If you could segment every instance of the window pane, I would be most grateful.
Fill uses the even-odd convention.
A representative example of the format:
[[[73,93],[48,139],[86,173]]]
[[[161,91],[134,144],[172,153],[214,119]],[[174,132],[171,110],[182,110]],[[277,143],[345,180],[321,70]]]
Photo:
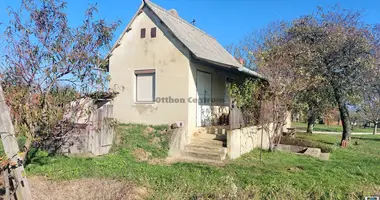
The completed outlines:
[[[146,29],[144,28],[142,28],[140,33],[140,37],[143,38],[145,38],[146,34]]]
[[[151,28],[151,38],[155,38],[156,36],[156,27],[152,27],[154,28]]]
[[[147,74],[136,74],[136,101],[139,102],[154,102],[155,96],[155,75],[154,73],[151,73]]]

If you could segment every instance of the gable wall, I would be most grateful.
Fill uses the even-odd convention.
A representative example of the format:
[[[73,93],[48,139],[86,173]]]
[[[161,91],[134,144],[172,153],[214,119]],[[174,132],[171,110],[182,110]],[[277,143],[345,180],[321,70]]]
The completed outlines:
[[[189,52],[165,27],[153,13],[148,8],[144,7],[144,11],[135,18],[131,25],[131,30],[123,36],[120,44],[112,53],[110,60],[110,72],[111,78],[110,87],[121,93],[114,99],[114,117],[121,122],[126,123],[165,124],[170,124],[177,121],[181,121],[187,124],[188,118],[188,108],[187,103],[155,103],[147,104],[135,102],[135,83],[136,79],[134,71],[142,69],[155,69],[156,73],[156,97],[188,98],[189,60]],[[157,27],[157,38],[151,38],[150,32],[152,27]],[[140,39],[140,32],[141,28],[146,28],[146,39]]]

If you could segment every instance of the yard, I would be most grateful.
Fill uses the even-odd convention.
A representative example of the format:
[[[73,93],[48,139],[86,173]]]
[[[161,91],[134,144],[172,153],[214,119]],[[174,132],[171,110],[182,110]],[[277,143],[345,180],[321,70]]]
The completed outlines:
[[[263,152],[263,163],[259,159],[259,150],[255,150],[236,160],[230,161],[224,166],[209,166],[204,164],[184,163],[169,164],[160,159],[166,155],[167,149],[167,137],[164,132],[165,127],[159,126],[151,128],[141,125],[123,125],[118,128],[118,137],[112,153],[105,156],[91,158],[79,157],[49,156],[44,152],[39,152],[27,167],[28,175],[32,177],[45,177],[56,184],[64,183],[70,180],[79,181],[94,178],[103,178],[108,181],[115,180],[129,183],[146,191],[141,198],[156,199],[228,199],[232,198],[243,199],[357,199],[370,194],[380,194],[380,136],[353,136],[349,149],[339,149],[340,135],[315,135],[297,134],[299,138],[328,146],[333,150],[329,161],[321,161],[311,158],[288,153],[276,152]],[[149,160],[142,162],[137,161],[135,155],[136,149],[143,149],[152,153]]]
[[[342,126],[340,125],[331,125],[319,124],[315,124],[314,129],[314,131],[329,132],[342,132],[343,130]],[[367,133],[371,133],[373,132],[373,128],[367,128],[356,126],[351,127],[353,128],[352,132]],[[307,123],[299,122],[293,122],[292,125],[294,127],[298,129],[296,130],[302,131],[306,131],[307,127]]]

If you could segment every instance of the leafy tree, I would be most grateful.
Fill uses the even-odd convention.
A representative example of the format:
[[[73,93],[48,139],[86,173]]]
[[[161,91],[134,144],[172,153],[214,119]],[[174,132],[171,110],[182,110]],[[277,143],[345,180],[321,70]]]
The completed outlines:
[[[305,89],[309,85],[307,81],[312,81],[309,75],[302,72],[299,67],[299,59],[294,59],[295,56],[299,55],[302,50],[303,46],[290,40],[285,36],[291,24],[283,22],[277,22],[269,25],[258,34],[253,34],[248,36],[238,45],[230,47],[236,57],[244,59],[247,67],[253,69],[257,69],[258,73],[264,77],[268,83],[262,82],[256,82],[256,88],[260,89],[260,92],[256,91],[251,91],[258,96],[260,103],[260,113],[259,122],[267,132],[271,132],[275,134],[269,136],[270,140],[271,149],[280,141],[284,125],[286,124],[286,119],[290,111],[293,107],[293,101],[299,92]],[[250,106],[254,107],[253,102]]]
[[[345,10],[341,10],[338,6],[328,10],[319,9],[316,14],[308,15],[294,21],[292,27],[289,31],[289,36],[305,47],[304,57],[312,58],[307,60],[310,64],[302,68],[306,72],[326,83],[326,87],[332,91],[339,110],[343,128],[342,139],[342,146],[346,146],[351,134],[351,127],[348,106],[356,96],[362,85],[366,80],[365,72],[371,71],[372,63],[372,52],[371,43],[372,35],[368,30],[368,26],[362,23],[360,12],[352,12]]]
[[[307,118],[307,133],[312,133],[316,121],[318,117],[322,117],[324,113],[325,113],[333,108],[335,102],[333,98],[332,97],[332,91],[330,91],[328,87],[325,87],[321,84],[314,87],[307,88],[306,90],[300,92],[295,99],[294,104],[303,104],[304,110],[306,114]]]
[[[7,99],[12,111],[18,133],[26,135],[27,140],[24,148],[27,153],[33,143],[37,143],[52,134],[55,127],[64,120],[71,120],[64,117],[65,113],[72,113],[73,117],[80,108],[73,109],[72,106],[65,106],[76,98],[93,91],[106,89],[107,76],[105,72],[102,53],[108,48],[114,33],[120,22],[106,23],[105,19],[97,19],[95,15],[97,11],[96,6],[90,6],[84,13],[84,19],[79,27],[70,27],[66,11],[67,2],[63,0],[23,0],[19,9],[10,9],[9,14],[11,18],[5,31],[6,41],[4,64],[1,70],[2,82]],[[66,85],[76,91],[58,89],[62,85]]]

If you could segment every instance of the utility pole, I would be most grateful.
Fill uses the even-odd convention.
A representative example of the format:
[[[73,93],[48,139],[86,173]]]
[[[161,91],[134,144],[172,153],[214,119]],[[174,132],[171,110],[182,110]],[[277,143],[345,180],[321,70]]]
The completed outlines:
[[[6,103],[2,88],[0,83],[0,132],[2,141],[7,158],[13,167],[11,167],[11,171],[10,175],[13,176],[12,182],[16,190],[15,193],[17,200],[30,200],[32,199],[28,181],[26,175],[22,161],[18,144],[17,140],[15,136],[14,128],[12,122],[9,109]]]

